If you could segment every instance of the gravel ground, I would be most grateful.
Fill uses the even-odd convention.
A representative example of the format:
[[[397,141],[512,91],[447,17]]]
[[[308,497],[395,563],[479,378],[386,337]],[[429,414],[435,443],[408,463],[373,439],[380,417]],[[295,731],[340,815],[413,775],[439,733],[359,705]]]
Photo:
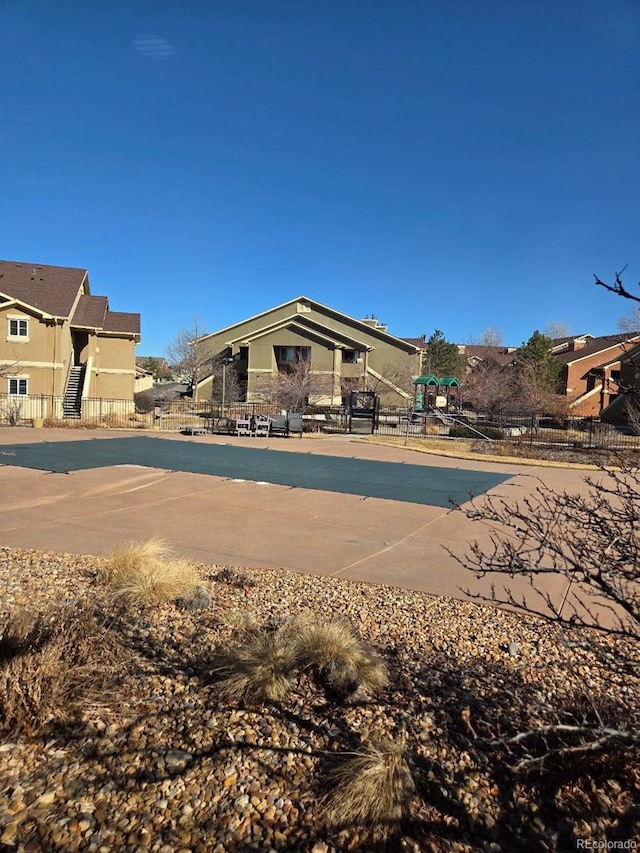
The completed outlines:
[[[337,579],[275,571],[199,566],[213,599],[210,609],[190,613],[171,604],[120,610],[106,599],[98,558],[0,548],[0,620],[18,606],[40,607],[71,600],[101,600],[110,625],[131,653],[133,663],[119,674],[118,701],[103,709],[87,708],[80,718],[64,726],[53,723],[39,735],[0,731],[0,849],[10,851],[202,851],[297,850],[312,853],[361,850],[464,851],[575,850],[577,838],[639,841],[640,755],[631,749],[609,760],[592,755],[559,772],[557,761],[529,778],[508,769],[524,752],[508,753],[494,741],[561,716],[563,721],[592,718],[597,708],[605,724],[638,724],[639,679],[618,662],[638,654],[636,649],[467,602]],[[301,676],[290,697],[281,704],[242,707],[221,703],[206,675],[210,649],[238,644],[237,626],[250,615],[261,623],[308,612],[348,618],[355,631],[382,654],[390,666],[391,684],[372,700],[340,705],[331,701],[306,673]],[[416,788],[405,820],[382,837],[378,831],[330,824],[324,805],[326,772],[338,756],[379,735],[406,736]]]

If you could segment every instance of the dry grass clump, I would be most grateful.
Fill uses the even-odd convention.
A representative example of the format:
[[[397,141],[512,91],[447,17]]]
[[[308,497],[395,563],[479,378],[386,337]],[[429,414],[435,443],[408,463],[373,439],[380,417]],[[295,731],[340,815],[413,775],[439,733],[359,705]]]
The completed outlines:
[[[130,425],[127,417],[113,411],[110,411],[103,415],[101,419],[101,425],[108,428],[124,428]]]
[[[231,586],[239,588],[248,588],[256,586],[255,581],[251,579],[248,573],[236,568],[228,567],[224,567],[213,576],[213,580],[221,583],[225,583]]]
[[[333,823],[339,825],[379,826],[397,823],[407,811],[410,799],[415,790],[415,785],[406,757],[406,743],[404,737],[396,741],[386,740],[367,743],[359,752],[349,756],[327,772],[326,783],[330,791],[327,801],[328,816]]]
[[[263,629],[247,631],[245,640],[239,647],[227,652],[222,652],[214,657],[210,670],[211,676],[216,683],[217,692],[224,700],[257,703],[264,701],[278,702],[283,700],[292,687],[292,680],[298,665],[297,650],[288,625],[271,632]]]
[[[0,660],[0,729],[34,735],[56,724],[63,724],[79,718],[87,711],[113,705],[117,685],[128,662],[128,655],[116,638],[101,622],[92,607],[71,605],[36,618],[37,632],[17,633],[13,635],[19,642],[13,647],[14,653]],[[26,626],[30,623],[23,620],[22,625]]]
[[[91,425],[79,420],[64,420],[53,416],[49,416],[44,419],[43,426],[47,428],[82,429],[85,429]]]
[[[355,635],[346,621],[322,622],[312,615],[297,621],[296,642],[299,662],[304,666],[311,667],[325,687],[338,699],[345,699],[361,687],[368,693],[374,693],[388,685],[388,670],[385,662],[376,652]]]
[[[131,543],[113,552],[106,562],[103,572],[105,579],[112,589],[114,596],[130,603],[161,603],[187,598],[201,585],[201,579],[195,566],[187,560],[178,557],[163,539],[153,538],[145,541]]]
[[[252,617],[242,618],[242,614],[234,612],[229,614],[228,624],[242,637],[238,648],[217,653],[208,666],[221,698],[234,701],[281,701],[287,695],[297,674],[303,670],[310,670],[334,700],[343,701],[362,690],[372,694],[388,684],[388,674],[386,665],[380,656],[356,637],[346,622],[321,622],[313,615],[289,619],[260,627]]]
[[[246,634],[256,632],[261,630],[260,626],[254,614],[236,609],[225,609],[220,615],[220,622],[237,634]]]
[[[43,613],[32,611],[26,608],[19,608],[6,615],[0,627],[0,663],[20,653],[28,648],[36,645],[42,639],[46,629],[46,619]]]

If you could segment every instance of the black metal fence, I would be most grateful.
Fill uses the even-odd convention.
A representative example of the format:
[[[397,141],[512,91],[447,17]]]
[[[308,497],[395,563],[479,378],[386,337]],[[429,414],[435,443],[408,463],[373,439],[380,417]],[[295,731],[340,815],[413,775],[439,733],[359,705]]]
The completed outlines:
[[[612,450],[640,449],[640,436],[626,426],[604,423],[594,417],[554,419],[541,417],[535,414],[505,413],[492,417],[481,414],[433,414],[389,412],[383,411],[380,415],[376,432],[380,435],[390,435],[417,438],[460,438],[506,442],[518,445],[540,445]]]
[[[64,416],[62,396],[34,395],[26,396],[0,394],[0,426],[16,425],[77,428],[150,429],[173,432],[200,426],[211,432],[234,432],[236,419],[253,416],[281,414],[274,406],[262,403],[233,403],[224,405],[207,401],[194,402],[188,399],[150,401],[138,409],[132,400],[95,398],[83,399],[80,414],[76,417]],[[379,409],[373,431],[379,435],[419,438],[463,438],[507,442],[518,445],[545,445],[608,450],[640,449],[640,437],[627,427],[604,423],[596,418],[547,419],[534,414],[506,413],[491,416],[481,413],[412,413],[410,409],[388,407]],[[349,415],[345,407],[309,407],[304,414],[305,432],[346,433],[349,429]],[[352,432],[371,432],[370,425],[352,421]]]
[[[14,395],[0,394],[0,426],[31,426],[83,428],[150,429],[173,432],[189,428],[202,426],[213,432],[228,432],[233,430],[237,419],[260,415],[272,415],[282,413],[275,406],[262,403],[242,403],[222,404],[209,401],[194,401],[187,399],[145,401],[144,406],[138,406],[131,400],[96,398],[83,398],[80,411],[76,416],[64,415],[63,396],[41,395]],[[346,419],[343,408],[321,409],[310,408],[304,415],[305,431],[341,432],[346,430]]]
[[[133,428],[146,428],[149,423],[149,417],[136,411],[134,402],[130,400],[97,398],[82,398],[80,413],[75,416],[64,414],[64,397],[49,395],[16,395],[0,394],[0,425],[18,426],[22,425],[76,427]]]

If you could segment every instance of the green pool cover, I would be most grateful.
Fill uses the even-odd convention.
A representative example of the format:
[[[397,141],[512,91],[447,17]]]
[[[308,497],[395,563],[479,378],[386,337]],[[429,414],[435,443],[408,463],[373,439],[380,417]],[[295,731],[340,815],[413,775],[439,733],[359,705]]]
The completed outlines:
[[[461,503],[505,481],[510,475],[488,472],[366,460],[315,454],[177,441],[144,437],[119,438],[13,445],[0,447],[0,464],[30,468],[59,473],[118,465],[137,465],[161,469],[272,483],[286,486],[320,490],[444,507],[449,507],[452,499]]]

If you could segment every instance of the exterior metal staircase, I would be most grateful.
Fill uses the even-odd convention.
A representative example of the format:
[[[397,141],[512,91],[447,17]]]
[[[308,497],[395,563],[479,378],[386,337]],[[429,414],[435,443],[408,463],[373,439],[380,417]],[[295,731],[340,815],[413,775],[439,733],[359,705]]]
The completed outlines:
[[[80,418],[81,414],[81,403],[84,380],[86,368],[83,365],[71,367],[63,401],[63,418]]]

